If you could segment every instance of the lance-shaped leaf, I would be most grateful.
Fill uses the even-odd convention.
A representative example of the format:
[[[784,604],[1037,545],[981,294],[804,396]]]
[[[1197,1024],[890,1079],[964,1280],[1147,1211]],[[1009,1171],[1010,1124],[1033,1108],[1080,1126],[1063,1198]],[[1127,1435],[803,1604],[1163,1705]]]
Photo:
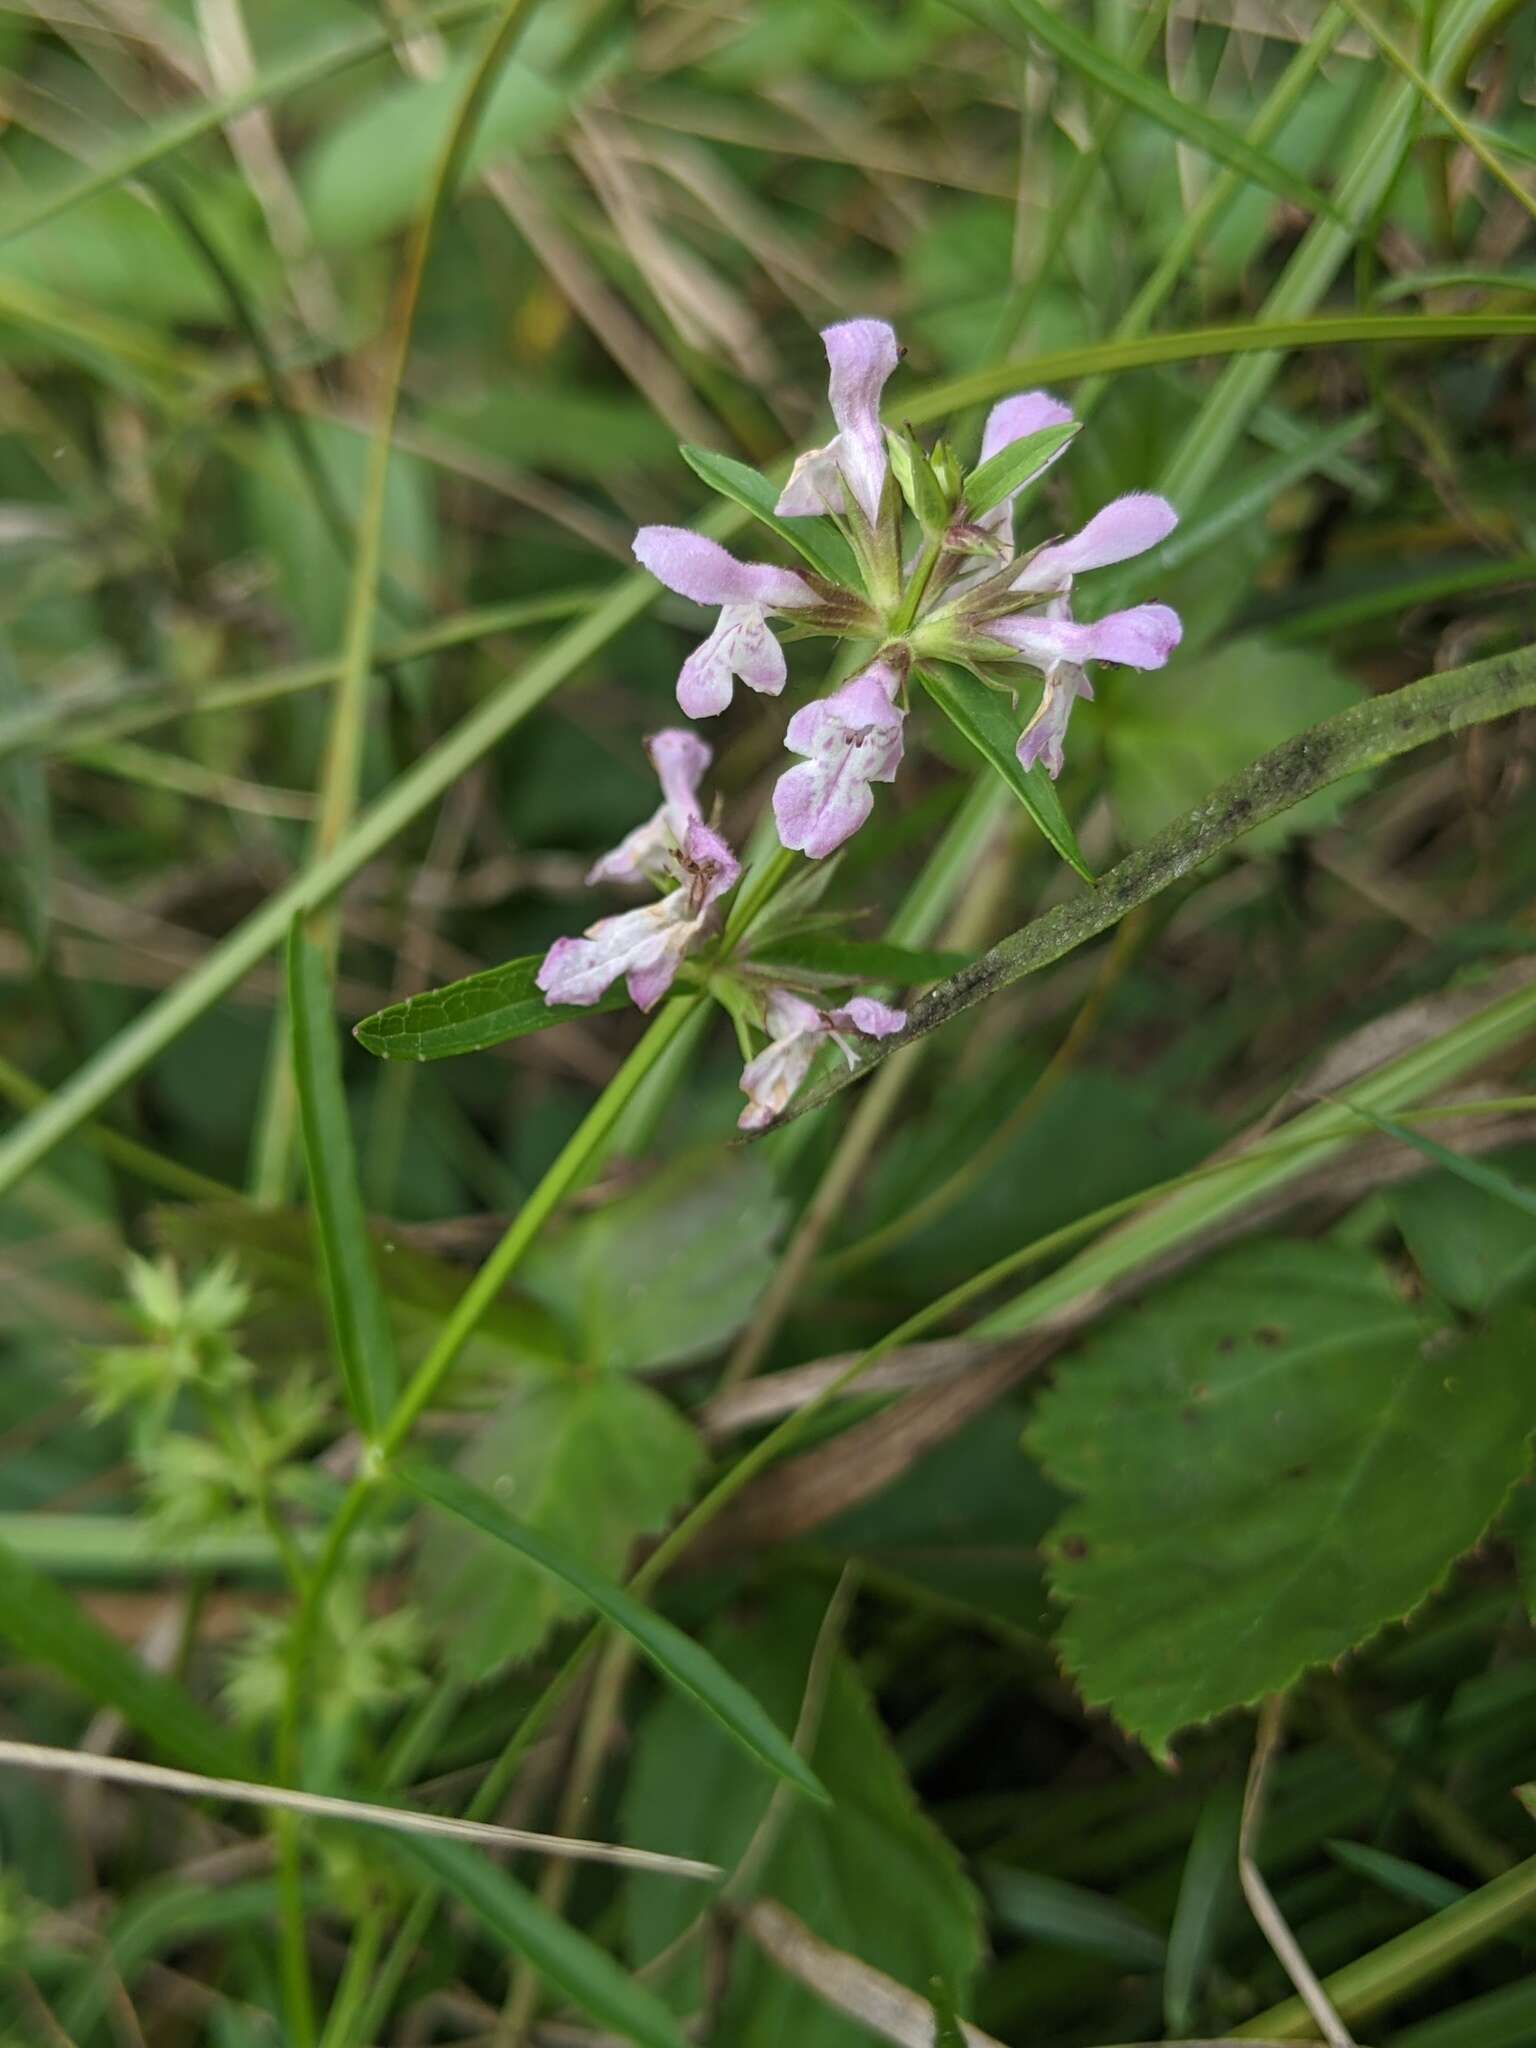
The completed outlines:
[[[423,1870],[469,1910],[501,1947],[525,1958],[539,1975],[600,2023],[641,2048],[687,2048],[681,2028],[656,1994],[630,1976],[594,1941],[534,1897],[483,1855],[450,1841],[398,1837],[390,1845],[395,1859]]]
[[[390,1467],[398,1481],[421,1498],[473,1524],[575,1589],[596,1611],[631,1638],[664,1678],[713,1716],[741,1746],[772,1771],[818,1801],[827,1797],[817,1778],[752,1694],[692,1639],[621,1588],[608,1581],[560,1543],[513,1520],[490,1495],[454,1473],[419,1460],[402,1460]]]
[[[630,1001],[622,981],[590,1006],[549,1004],[534,980],[545,956],[535,955],[516,959],[435,990],[423,992],[372,1014],[354,1027],[354,1036],[371,1052],[388,1059],[426,1061],[480,1051],[572,1019],[626,1007]]]
[[[961,734],[1007,783],[1055,851],[1087,882],[1096,879],[1083,854],[1049,775],[1038,765],[1026,770],[1016,755],[1019,725],[1002,693],[991,690],[967,672],[950,665],[937,664],[914,671],[925,690]]]
[[[1016,439],[973,471],[964,484],[964,502],[973,520],[993,509],[1049,464],[1052,458],[1079,432],[1081,423],[1075,422],[1046,427]]]

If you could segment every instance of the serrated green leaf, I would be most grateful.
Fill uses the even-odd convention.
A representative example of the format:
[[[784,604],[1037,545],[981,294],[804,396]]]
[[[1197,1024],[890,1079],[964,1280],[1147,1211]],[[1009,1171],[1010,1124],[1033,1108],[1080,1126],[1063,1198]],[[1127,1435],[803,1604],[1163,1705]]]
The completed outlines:
[[[372,1433],[389,1411],[399,1382],[394,1339],[375,1264],[375,1253],[363,1205],[340,1062],[331,979],[324,949],[307,936],[301,920],[290,931],[287,958],[288,1007],[294,1072],[307,1174],[324,1268],[336,1356],[354,1418],[365,1432]]]
[[[679,445],[679,453],[707,486],[744,509],[793,548],[811,568],[834,583],[856,590],[862,585],[851,551],[830,521],[821,517],[785,519],[774,511],[779,490],[758,471],[734,459],[684,443]]]
[[[972,519],[984,516],[1048,463],[1080,430],[1081,422],[1074,422],[1048,427],[1018,438],[969,474],[963,492],[966,508]]]
[[[964,2009],[982,1946],[977,1901],[951,1845],[921,1811],[863,1681],[849,1657],[833,1655],[811,1760],[833,1803],[797,1812],[758,1874],[757,1890],[806,1919],[821,1939],[894,1977],[925,1997],[939,1978]],[[767,1787],[722,1738],[689,1722],[680,1703],[665,1697],[647,1714],[639,1729],[622,1815],[625,1839],[735,1867],[766,1811]],[[788,1731],[799,1719],[823,1602],[797,1590],[712,1629],[708,1646]],[[755,1948],[741,1947],[716,2033],[738,2048],[870,2048],[866,2031],[784,1975]],[[695,1911],[679,1891],[635,1873],[625,1884],[626,1939],[634,1963],[649,1961],[672,1940]],[[697,1975],[695,1953],[661,1983],[669,1998],[687,2010]]]
[[[701,1707],[723,1731],[735,1756],[742,1753],[819,1802],[827,1797],[817,1777],[752,1694],[689,1636],[597,1571],[575,1547],[510,1515],[492,1495],[462,1476],[422,1461],[407,1458],[391,1468],[400,1482],[417,1495],[481,1531],[535,1566],[543,1574],[561,1580],[577,1596],[630,1638],[669,1684],[690,1703],[689,1712]],[[631,1423],[639,1411],[636,1396],[657,1397],[630,1382],[614,1378],[609,1383]],[[654,1449],[638,1431],[626,1439],[633,1464],[643,1466]],[[588,1473],[584,1498],[588,1517],[602,1492],[600,1476]],[[690,1717],[688,1742],[700,1739],[698,1719]],[[461,1583],[453,1597],[465,1598]]]
[[[688,2048],[678,2024],[655,1993],[628,1974],[591,1938],[535,1898],[502,1869],[468,1847],[438,1839],[400,1836],[392,1838],[391,1851],[399,1860],[423,1870],[472,1913],[495,1938],[499,1949],[524,1957],[541,1977],[600,2023],[643,2048]]]
[[[481,1051],[574,1018],[621,1009],[630,1001],[622,980],[591,1006],[549,1005],[535,983],[543,955],[521,957],[433,991],[424,992],[371,1014],[354,1027],[354,1034],[365,1048],[383,1058],[424,1061]]]
[[[1272,1243],[1235,1252],[1108,1326],[1077,1358],[1042,1402],[1029,1441],[1051,1478],[1078,1497],[1049,1542],[1053,1587],[1067,1609],[1058,1642],[1084,1692],[1160,1755],[1180,1729],[1289,1686],[1303,1669],[1336,1659],[1420,1603],[1483,1532],[1527,1463],[1527,1439],[1536,1422],[1536,1383],[1529,1371],[1536,1317],[1523,1309],[1457,1342],[1403,1302],[1374,1260],[1336,1245]]]
[[[1095,881],[1048,774],[1038,765],[1025,770],[1015,752],[1020,726],[1000,692],[993,691],[966,672],[949,665],[934,665],[916,670],[917,679],[963,737],[991,765],[1012,790],[1057,854],[1087,882]]]
[[[1098,87],[1134,108],[1189,144],[1242,173],[1244,177],[1303,206],[1309,213],[1337,219],[1332,203],[1303,178],[1190,101],[1179,98],[1152,79],[1125,66],[1096,40],[1039,0],[1006,0],[1006,7],[1019,19],[1016,27],[997,9],[985,9],[986,17],[1002,35],[1028,49],[1032,41],[1039,42]]]
[[[902,986],[916,986],[952,975],[969,963],[967,954],[910,948],[879,941],[863,940],[826,932],[805,932],[766,939],[754,965],[780,967],[834,981],[887,983]]]

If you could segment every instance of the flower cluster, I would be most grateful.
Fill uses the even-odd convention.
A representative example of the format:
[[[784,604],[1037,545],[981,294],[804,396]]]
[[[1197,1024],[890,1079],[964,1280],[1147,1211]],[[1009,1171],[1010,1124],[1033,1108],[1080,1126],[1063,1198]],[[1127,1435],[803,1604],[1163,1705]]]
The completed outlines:
[[[790,716],[784,744],[798,759],[776,781],[772,813],[782,847],[821,861],[845,843],[872,814],[875,784],[893,782],[903,757],[909,677],[929,663],[950,663],[1016,700],[1019,668],[1039,675],[1042,695],[1016,741],[1020,764],[1059,776],[1073,703],[1092,694],[1090,662],[1159,669],[1180,641],[1180,620],[1168,606],[1149,602],[1087,621],[1074,615],[1076,578],[1150,550],[1171,532],[1177,515],[1162,497],[1136,492],[1109,503],[1078,532],[1019,554],[1014,539],[1015,501],[1064,450],[1076,424],[1068,406],[1044,391],[1017,394],[992,407],[975,470],[967,477],[943,442],[930,452],[881,423],[881,396],[901,354],[888,324],[861,318],[825,330],[834,438],[799,457],[773,509],[776,521],[817,520],[822,542],[806,541],[800,568],[741,561],[715,542],[679,527],[643,526],[634,539],[635,556],[669,590],[718,612],[712,630],[681,666],[676,698],[690,719],[714,718],[730,705],[737,680],[759,695],[779,696],[787,680],[786,658],[770,621],[874,647],[852,678]],[[705,818],[697,794],[711,751],[688,730],[669,730],[646,742],[662,786],[662,805],[591,870],[589,882],[649,883],[661,892],[653,903],[596,921],[581,937],[557,940],[540,967],[537,984],[550,1003],[594,1004],[620,976],[642,1011],[663,999],[687,957],[716,936],[722,902],[741,876],[733,850]],[[745,1066],[743,1128],[763,1129],[782,1111],[827,1040],[849,1053],[845,1032],[881,1037],[902,1028],[905,1016],[864,995],[828,1012],[737,960],[717,965],[745,991],[769,1042]],[[909,512],[918,527],[916,547],[903,545]]]

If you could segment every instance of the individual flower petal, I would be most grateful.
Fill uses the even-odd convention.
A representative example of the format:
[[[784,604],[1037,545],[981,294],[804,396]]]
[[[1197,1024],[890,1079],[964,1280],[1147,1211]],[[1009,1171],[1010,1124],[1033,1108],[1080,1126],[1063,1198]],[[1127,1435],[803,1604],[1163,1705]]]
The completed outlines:
[[[847,840],[869,816],[873,802],[871,782],[892,782],[903,753],[903,712],[891,701],[901,677],[890,664],[877,661],[828,698],[802,707],[789,722],[785,746],[808,759],[782,774],[774,790],[773,807],[781,844],[815,859],[824,858]]]
[[[668,588],[701,604],[752,606],[768,609],[789,610],[816,603],[816,594],[800,575],[792,570],[768,564],[741,562],[716,542],[689,530],[670,526],[645,526],[637,531],[632,546],[636,559]]]
[[[844,485],[872,524],[877,520],[888,463],[879,413],[881,394],[900,357],[894,330],[884,321],[859,319],[832,326],[821,333],[830,368],[829,398],[838,433],[831,442],[800,457],[774,509],[782,516],[803,516],[844,509]]]
[[[738,1128],[749,1131],[767,1128],[785,1109],[807,1075],[823,1033],[796,1033],[771,1042],[744,1067],[739,1082],[749,1101],[738,1117]]]
[[[864,1036],[878,1038],[893,1035],[905,1029],[907,1021],[907,1013],[867,996],[855,996],[845,1007],[827,1012],[828,1023],[836,1030],[853,1030]]]
[[[984,429],[979,463],[985,463],[1018,440],[1049,427],[1069,424],[1074,416],[1068,406],[1051,394],[1039,390],[1007,397],[992,407]],[[1065,444],[1025,477],[1008,496],[973,522],[987,532],[1011,533],[1011,514],[1014,497],[1065,453]]]
[[[724,605],[711,635],[686,659],[677,681],[678,705],[691,718],[716,716],[727,708],[733,697],[733,679],[737,677],[762,694],[777,695],[783,690],[788,670],[782,648],[769,630],[762,609],[755,605]]]
[[[1091,659],[1117,662],[1143,670],[1162,667],[1181,639],[1182,629],[1177,613],[1163,604],[1145,604],[1110,614],[1090,624],[1038,613],[1016,614],[988,621],[984,630],[989,637],[1002,641],[1029,663],[1047,672],[1061,662],[1079,664]]]
[[[1078,697],[1092,698],[1093,693],[1084,670],[1067,662],[1058,666],[1048,674],[1039,707],[1019,737],[1016,750],[1021,765],[1027,770],[1040,761],[1053,781],[1060,775],[1064,759],[1063,747],[1072,707]]]
[[[1041,548],[1032,556],[1010,586],[1017,591],[1041,594],[1069,589],[1074,575],[1131,558],[1162,542],[1177,524],[1177,515],[1166,499],[1151,493],[1131,493],[1109,503],[1075,535]]]
[[[700,921],[717,901],[734,887],[740,877],[741,869],[732,849],[722,837],[699,818],[687,825],[679,865],[684,877],[691,917]]]
[[[586,876],[587,884],[663,879],[669,874],[690,822],[702,815],[696,791],[713,755],[711,748],[688,730],[671,728],[647,737],[645,747],[662,787],[663,802],[646,822],[632,830],[619,844],[595,863]]]
[[[561,938],[553,944],[537,972],[536,983],[548,1002],[589,1006],[598,1002],[614,981],[624,975],[632,999],[644,1010],[651,1009],[671,985],[691,934],[686,893],[680,890],[658,902],[596,922],[579,938]]]

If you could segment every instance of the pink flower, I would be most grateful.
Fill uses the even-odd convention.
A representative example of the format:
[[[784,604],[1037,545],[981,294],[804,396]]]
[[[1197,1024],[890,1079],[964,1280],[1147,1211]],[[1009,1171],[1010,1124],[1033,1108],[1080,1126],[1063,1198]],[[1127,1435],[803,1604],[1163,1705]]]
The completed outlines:
[[[852,1068],[856,1055],[843,1034],[850,1032],[877,1039],[904,1030],[907,1014],[869,997],[855,997],[845,1007],[824,1012],[784,988],[771,990],[765,1009],[770,1042],[743,1070],[740,1084],[749,1099],[738,1120],[739,1129],[764,1130],[781,1115],[805,1078],[822,1043],[830,1039],[842,1052]]]
[[[1144,670],[1162,667],[1181,639],[1182,629],[1177,613],[1160,603],[1132,607],[1086,625],[1067,617],[1068,599],[1064,594],[1052,599],[1044,612],[1019,614],[988,622],[984,632],[1008,645],[1019,657],[1042,671],[1045,683],[1040,704],[1021,734],[1015,751],[1026,770],[1040,760],[1053,780],[1060,774],[1064,760],[1063,745],[1073,703],[1079,698],[1092,698],[1093,691],[1082,664],[1091,659],[1113,661]]]
[[[589,886],[604,882],[632,883],[647,879],[658,882],[669,878],[690,824],[702,816],[697,796],[698,785],[712,758],[712,748],[686,729],[667,729],[646,738],[645,747],[662,787],[663,801],[651,818],[628,833],[619,845],[596,861],[585,878]]]
[[[882,320],[858,319],[829,327],[821,333],[830,368],[829,399],[838,432],[827,445],[800,455],[775,508],[779,516],[804,516],[846,510],[845,490],[850,493],[872,527],[877,521],[887,469],[887,457],[880,417],[880,400],[884,385],[898,364],[899,350],[893,329]]]
[[[846,841],[867,820],[873,805],[871,782],[892,782],[902,757],[904,712],[893,701],[902,681],[901,671],[888,660],[878,659],[829,697],[802,707],[790,720],[785,737],[788,750],[808,758],[779,777],[772,798],[781,845],[820,860]]]
[[[595,922],[580,938],[561,938],[550,947],[535,979],[548,1004],[595,1004],[617,978],[624,976],[630,997],[642,1011],[650,1011],[668,991],[684,957],[708,937],[714,926],[714,906],[737,882],[741,871],[730,846],[697,817],[686,826],[681,848],[670,864],[681,885],[655,903]]]
[[[768,564],[742,563],[717,543],[682,528],[648,525],[637,532],[632,548],[638,560],[669,588],[700,603],[720,607],[714,630],[684,663],[677,684],[678,703],[690,718],[715,716],[729,706],[737,676],[755,691],[776,696],[783,688],[787,672],[784,654],[766,625],[767,611],[791,611],[817,603],[816,593],[797,572]]]

